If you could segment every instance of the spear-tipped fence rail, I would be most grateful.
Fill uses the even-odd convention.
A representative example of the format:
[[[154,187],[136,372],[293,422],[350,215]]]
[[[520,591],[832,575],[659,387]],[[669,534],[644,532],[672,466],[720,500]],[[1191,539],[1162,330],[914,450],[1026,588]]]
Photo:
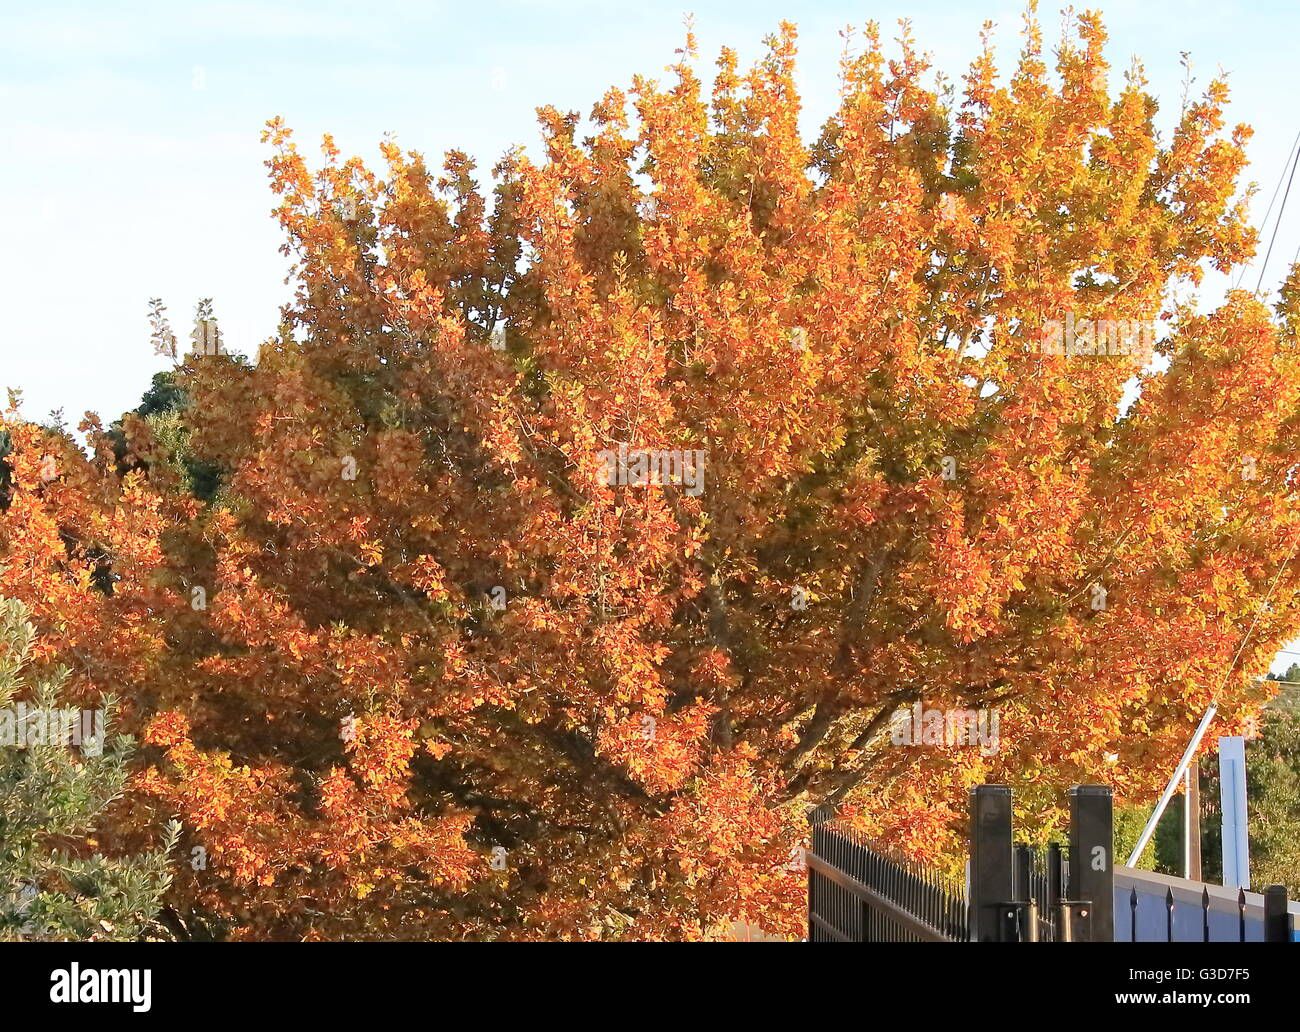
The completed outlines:
[[[968,910],[964,889],[956,881],[931,868],[894,857],[849,829],[829,822],[814,822],[812,828],[813,849],[807,859],[809,870],[809,941],[869,941],[886,942],[961,941],[968,932]]]
[[[1211,885],[1144,871],[1121,868],[1116,879],[1116,906],[1121,916],[1117,920],[1115,940],[1126,942],[1225,942],[1296,941],[1296,926],[1300,926],[1300,904],[1289,902],[1285,886],[1269,886],[1261,895],[1240,888]]]

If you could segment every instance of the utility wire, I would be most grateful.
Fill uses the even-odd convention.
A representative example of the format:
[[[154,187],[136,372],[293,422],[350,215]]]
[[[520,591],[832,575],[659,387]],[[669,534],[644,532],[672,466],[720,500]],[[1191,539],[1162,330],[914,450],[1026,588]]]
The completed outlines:
[[[1290,176],[1288,177],[1286,190],[1284,193],[1278,217],[1274,224],[1272,237],[1261,268],[1256,290],[1257,295],[1262,287],[1262,283],[1282,219],[1296,171],[1297,163],[1300,163],[1300,147],[1296,147],[1295,157],[1292,161]]]
[[[1286,177],[1286,168],[1292,159],[1292,155],[1300,144],[1300,130],[1291,146],[1282,165],[1281,171],[1268,207],[1260,224],[1262,229],[1266,226],[1282,186],[1283,181]],[[1234,290],[1239,286],[1248,266],[1244,266],[1238,270],[1233,285]]]

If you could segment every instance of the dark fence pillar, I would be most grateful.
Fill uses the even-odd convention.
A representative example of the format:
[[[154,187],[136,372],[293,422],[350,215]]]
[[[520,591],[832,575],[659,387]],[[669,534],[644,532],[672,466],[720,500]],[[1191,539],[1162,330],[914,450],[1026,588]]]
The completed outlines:
[[[1290,916],[1287,911],[1288,895],[1286,885],[1269,885],[1264,892],[1264,937],[1266,942],[1290,942],[1291,938]]]
[[[1072,900],[1090,902],[1089,922],[1092,941],[1114,942],[1114,889],[1113,822],[1111,788],[1104,786],[1077,786],[1069,789],[1070,811],[1070,839],[1069,894]]]
[[[973,941],[998,941],[1001,937],[1000,907],[1013,899],[1012,826],[1012,810],[1011,789],[1005,786],[983,785],[974,787],[971,793],[969,914]]]

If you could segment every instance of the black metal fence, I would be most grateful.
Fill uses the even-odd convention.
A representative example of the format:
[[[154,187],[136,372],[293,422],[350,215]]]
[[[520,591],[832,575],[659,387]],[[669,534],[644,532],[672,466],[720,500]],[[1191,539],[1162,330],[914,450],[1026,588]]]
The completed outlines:
[[[968,935],[968,910],[964,886],[934,869],[895,857],[822,814],[814,815],[811,832],[812,849],[807,858],[809,870],[809,941],[904,942],[935,941],[963,941]]]
[[[1137,941],[1139,896],[1136,888],[1128,897],[1129,911],[1117,936],[1114,911],[1126,900],[1116,899],[1111,792],[1104,786],[1078,786],[1069,790],[1070,832],[1068,845],[1052,843],[1041,849],[1013,842],[1011,789],[986,784],[971,790],[970,851],[965,883],[928,866],[910,862],[867,840],[822,807],[810,813],[812,847],[808,855],[808,941],[905,942],[932,941]],[[1265,893],[1248,935],[1246,894],[1237,894],[1236,935],[1226,934],[1223,906],[1212,907],[1208,888],[1201,891],[1201,936],[1188,935],[1186,911],[1176,918],[1174,891],[1166,892],[1166,941],[1292,941],[1295,934],[1285,888],[1272,885]]]
[[[1052,842],[1043,850],[1021,842],[1014,846],[1014,897],[1032,902],[1032,912],[1037,920],[1036,941],[1057,941],[1059,907],[1053,904],[1065,899],[1065,886],[1068,882],[1068,864],[1060,844]]]
[[[1109,789],[1087,786],[1071,790],[1071,855],[1087,858],[1087,863],[1068,864],[1061,846],[1053,843],[1044,852],[1012,843],[1011,789],[986,785],[972,789],[968,877],[964,883],[931,867],[903,860],[860,836],[822,808],[811,813],[812,847],[809,857],[809,940],[881,942],[947,941],[1079,941],[1111,934],[1112,893],[1111,870],[1111,805]]]

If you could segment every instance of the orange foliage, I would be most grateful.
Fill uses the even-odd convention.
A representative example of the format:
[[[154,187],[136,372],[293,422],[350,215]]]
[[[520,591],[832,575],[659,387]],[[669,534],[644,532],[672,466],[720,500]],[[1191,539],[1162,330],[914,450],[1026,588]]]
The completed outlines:
[[[542,154],[506,156],[486,197],[466,156],[452,152],[439,171],[389,142],[380,172],[326,144],[313,170],[279,119],[265,133],[297,292],[254,367],[207,355],[184,363],[182,419],[194,457],[220,468],[223,488],[209,505],[189,498],[145,419],[128,420],[124,461],[91,425],[92,456],[10,414],[12,484],[0,536],[0,594],[22,597],[83,681],[122,691],[151,751],[137,787],[178,814],[211,861],[176,882],[176,903],[219,915],[245,938],[709,938],[738,921],[799,935],[803,876],[791,862],[810,802],[842,800],[862,826],[922,857],[954,843],[968,786],[986,779],[1017,785],[1031,821],[1050,822],[1063,786],[1100,780],[1135,798],[1158,786],[1221,681],[1275,576],[1277,585],[1220,697],[1220,728],[1236,727],[1260,702],[1250,680],[1298,626],[1296,466],[1300,453],[1294,281],[1277,319],[1243,292],[1202,316],[1170,303],[1172,287],[1246,260],[1256,241],[1235,198],[1247,130],[1223,131],[1223,83],[1186,108],[1164,147],[1139,74],[1112,97],[1102,86],[1104,29],[1084,15],[1048,69],[1032,19],[1020,61],[1002,84],[987,45],[950,109],[909,38],[888,60],[873,29],[844,63],[842,104],[811,146],[798,136],[794,28],[785,25],[747,74],[724,52],[709,96],[689,45],[666,85],[642,78],[601,98],[582,131],[577,117],[542,107]],[[889,718],[914,703],[1001,709],[1000,748],[890,744]],[[1044,354],[1043,327],[1067,316],[1159,322],[1154,368],[1129,357]],[[700,486],[609,481],[607,451],[703,452]],[[38,465],[57,450],[59,477],[43,482]],[[109,594],[92,581],[101,566],[117,577]]]

